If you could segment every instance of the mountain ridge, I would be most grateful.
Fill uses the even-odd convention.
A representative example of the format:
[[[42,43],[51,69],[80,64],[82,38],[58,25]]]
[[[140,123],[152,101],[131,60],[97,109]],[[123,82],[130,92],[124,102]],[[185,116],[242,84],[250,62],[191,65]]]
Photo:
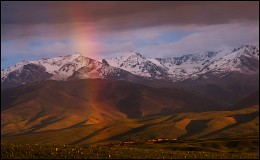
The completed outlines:
[[[58,80],[80,79],[91,78],[98,78],[120,80],[126,80],[135,81],[136,79],[151,80],[163,80],[171,82],[180,82],[186,80],[191,80],[215,78],[221,78],[229,75],[233,72],[247,74],[252,74],[259,73],[259,51],[257,47],[252,45],[245,45],[231,50],[211,51],[195,54],[189,54],[177,57],[169,58],[147,58],[136,52],[132,51],[126,54],[117,57],[104,59],[100,62],[96,60],[86,57],[79,53],[77,53],[70,55],[51,58],[45,58],[35,61],[22,61],[1,71],[1,86],[6,87],[4,86],[10,87],[19,85],[26,83],[49,79]],[[25,75],[29,75],[26,77],[22,77]]]

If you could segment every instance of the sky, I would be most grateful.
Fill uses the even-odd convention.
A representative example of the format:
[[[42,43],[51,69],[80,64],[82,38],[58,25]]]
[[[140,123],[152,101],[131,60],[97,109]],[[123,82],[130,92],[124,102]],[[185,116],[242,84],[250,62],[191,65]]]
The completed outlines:
[[[9,67],[19,61],[26,60],[34,60],[72,54],[78,52],[90,58],[99,59],[113,57],[132,51],[138,52],[146,57],[164,58],[169,57],[174,57],[186,54],[212,50],[219,50],[227,48],[233,48],[248,44],[259,44],[259,1],[241,1],[209,2],[175,1],[169,2],[165,1],[137,2],[116,2],[118,1],[102,2],[83,2],[79,1],[75,2],[70,1],[62,2],[15,2],[1,1],[1,69]]]

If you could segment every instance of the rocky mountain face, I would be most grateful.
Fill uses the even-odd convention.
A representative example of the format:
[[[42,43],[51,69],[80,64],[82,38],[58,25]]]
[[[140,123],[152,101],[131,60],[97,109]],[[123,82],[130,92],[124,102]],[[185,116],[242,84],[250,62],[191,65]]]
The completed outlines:
[[[255,46],[244,45],[240,47],[233,50],[211,51],[203,53],[193,54],[184,55],[180,57],[167,58],[163,59],[159,58],[145,58],[138,53],[132,52],[123,56],[107,59],[107,62],[112,66],[120,68],[128,71],[134,74],[150,78],[157,79],[166,79],[174,82],[181,81],[189,79],[196,79],[201,78],[205,79],[210,78],[220,78],[226,76],[232,72],[236,72],[249,74],[259,72],[259,49]]]
[[[16,86],[18,84],[22,84],[31,82],[40,81],[48,79],[53,76],[53,75],[45,71],[47,70],[43,67],[43,66],[35,64],[29,64],[26,64],[19,69],[13,71],[6,75],[6,77],[2,84],[6,87]]]
[[[10,87],[32,82],[49,79],[58,80],[83,79],[92,78],[96,78],[118,80],[139,81],[147,79],[154,80],[163,80],[171,82],[178,82],[187,80],[208,79],[214,79],[228,76],[233,73],[252,74],[259,74],[259,51],[258,47],[250,45],[245,45],[231,50],[213,51],[202,53],[184,55],[180,57],[166,58],[146,58],[139,53],[131,52],[121,56],[112,58],[104,59],[100,62],[82,55],[78,53],[71,55],[52,58],[37,60],[39,61],[23,61],[1,71],[1,87]]]
[[[48,79],[61,81],[62,80],[84,79],[93,78],[107,79],[128,80],[137,80],[142,78],[138,76],[126,71],[119,68],[116,68],[108,65],[104,59],[103,63],[102,63],[90,58],[85,57],[78,53],[75,54],[61,57],[50,58],[48,59],[43,59],[36,61],[26,61],[20,62],[6,69],[1,71],[1,87],[10,87],[32,82],[46,80]]]
[[[106,59],[109,65],[119,68],[140,76],[158,79],[162,79],[167,77],[167,70],[161,66],[142,56],[141,54],[130,51],[132,52],[125,54],[125,55],[109,59]]]

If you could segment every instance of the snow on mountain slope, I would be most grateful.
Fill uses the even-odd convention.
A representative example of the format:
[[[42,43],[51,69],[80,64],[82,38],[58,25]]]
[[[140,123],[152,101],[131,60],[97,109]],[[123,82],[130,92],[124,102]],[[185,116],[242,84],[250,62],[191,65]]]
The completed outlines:
[[[211,78],[215,77],[220,78],[229,74],[232,72],[237,72],[246,74],[250,74],[254,73],[259,72],[259,50],[254,46],[250,46],[246,45],[235,49],[231,51],[224,51],[220,52],[218,56],[215,58],[211,60],[211,62],[204,67],[197,73],[187,78],[197,78],[198,76],[202,76],[202,78]]]
[[[20,69],[25,65],[31,63],[27,61],[22,61],[20,62],[19,62],[14,65],[9,67],[9,68],[2,70],[1,71],[1,81],[2,83],[4,79],[5,79],[8,74],[12,72]]]
[[[104,77],[100,72],[99,70],[102,68],[103,64],[95,60],[87,58],[88,57],[80,57],[75,60],[78,61],[80,66],[81,66],[75,73],[75,71],[70,75],[73,76],[77,75],[78,79],[91,78],[104,78]],[[60,70],[65,71],[66,71],[67,66],[65,66]],[[77,68],[79,67],[75,67],[73,68]],[[69,65],[70,67],[70,64]]]
[[[167,75],[164,68],[158,66],[149,60],[143,57],[141,54],[134,52],[130,52],[122,56],[117,57],[108,59],[106,59],[109,65],[119,68],[140,76],[154,78],[159,79],[164,77]]]
[[[49,79],[60,80],[75,79],[98,78],[114,79],[123,80],[133,80],[138,79],[138,76],[132,74],[124,70],[114,67],[110,66],[104,59],[101,63],[95,60],[84,56],[78,53],[75,54],[61,57],[52,58],[37,60],[39,61],[30,61],[18,62],[17,64],[6,69],[1,72],[2,85],[9,87],[37,81]]]
[[[160,79],[162,77],[158,76],[162,74],[164,79],[169,79],[173,81],[177,81],[185,79],[188,76],[195,73],[200,71],[204,66],[206,64],[210,63],[217,54],[219,52],[207,52],[203,54],[193,54],[185,55],[180,57],[168,58],[164,59],[158,58],[145,58],[138,53],[130,52],[128,54],[114,58],[106,59],[109,64],[109,65],[123,69],[140,76],[151,77],[156,79]],[[157,73],[159,74],[155,75],[152,73]]]
[[[131,72],[128,72],[119,68],[114,67],[110,66],[106,63],[105,64],[103,60],[102,63],[95,61],[93,66],[85,66],[76,71],[73,75],[68,78],[69,79],[81,79],[94,78],[98,78],[116,80],[123,80],[134,81],[140,79],[140,77],[130,73]]]
[[[24,65],[31,64],[39,65],[44,67],[46,72],[47,72],[53,75],[54,76],[50,79],[61,80],[65,80],[70,76],[76,71],[84,66],[92,65],[92,61],[93,63],[95,60],[85,57],[79,53],[75,53],[75,54],[64,56],[57,57],[51,58],[45,58],[35,61],[27,61],[19,62],[13,66],[1,71],[1,77],[2,81],[5,79],[8,74],[14,71],[23,67]]]
[[[10,87],[32,82],[41,81],[48,79],[50,79],[53,75],[45,71],[47,70],[41,65],[34,64],[32,63],[28,63],[30,64],[26,64],[21,67],[7,74],[3,80],[2,78],[1,87]]]
[[[194,54],[184,55],[180,57],[169,58],[165,59],[157,59],[163,66],[167,68],[167,71],[170,78],[171,79],[174,81],[178,81],[187,79],[191,75],[193,75],[199,73],[205,68],[207,67],[207,65],[218,59],[224,55],[226,53],[231,51],[224,50],[226,51],[209,51],[207,52]]]
[[[42,59],[38,61],[30,61],[30,63],[38,64],[43,66],[46,68],[46,72],[50,73],[54,75],[52,78],[52,79],[61,80],[65,79],[70,76],[77,70],[82,67],[88,64],[90,59],[81,55],[80,53],[74,53],[76,54],[65,56],[56,57],[54,58]]]
[[[120,68],[128,71],[132,73],[140,76],[151,77],[157,79],[164,79],[174,81],[174,82],[189,79],[189,78],[196,79],[203,76],[203,78],[209,78],[213,76],[220,77],[226,75],[231,72],[236,72],[253,73],[257,72],[258,68],[259,60],[259,51],[257,47],[253,46],[246,45],[240,47],[233,50],[209,51],[202,53],[190,54],[184,55],[180,57],[166,58],[165,59],[159,58],[146,58],[138,53],[131,52],[125,55],[108,59],[107,58],[107,62],[112,66]],[[156,75],[151,73],[159,73]],[[159,75],[163,75],[163,78]]]

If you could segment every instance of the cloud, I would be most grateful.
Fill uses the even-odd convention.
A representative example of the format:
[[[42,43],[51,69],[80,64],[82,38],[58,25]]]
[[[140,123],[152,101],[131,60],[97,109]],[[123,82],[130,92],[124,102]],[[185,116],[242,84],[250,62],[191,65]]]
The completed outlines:
[[[248,44],[256,42],[259,42],[259,24],[254,22],[250,23],[235,23],[212,25],[188,25],[180,27],[172,26],[152,27],[143,29],[139,29],[131,31],[122,31],[114,33],[94,33],[91,35],[87,33],[88,31],[81,30],[73,36],[69,35],[55,36],[37,37],[33,37],[26,39],[15,39],[7,41],[3,41],[1,44],[2,51],[5,52],[4,57],[18,54],[24,57],[30,57],[35,59],[45,57],[51,57],[71,54],[75,52],[79,52],[91,58],[102,58],[116,56],[131,50],[139,52],[145,56],[150,57],[172,57],[189,53],[193,53],[208,50],[217,50],[219,49],[237,47],[244,44]],[[176,32],[188,32],[190,33],[175,41],[164,41],[161,37],[164,35],[174,34]]]
[[[228,48],[233,48],[238,47],[242,45],[249,44],[255,44],[255,42],[259,42],[259,23],[246,23],[248,24],[240,23],[231,23],[229,24],[222,24],[218,25],[202,26],[192,27],[193,34],[188,35],[184,37],[180,40],[175,42],[163,43],[156,45],[143,47],[143,48],[139,49],[148,56],[153,57],[158,55],[158,53],[164,57],[168,57],[179,56],[184,54],[195,53],[210,50],[216,50]]]
[[[13,37],[12,38],[27,37],[43,33],[40,31],[49,30],[56,31],[56,34],[66,34],[66,32],[81,24],[85,26],[95,28],[100,32],[117,32],[120,30],[128,30],[155,26],[168,25],[191,25],[189,24],[207,25],[228,23],[234,21],[258,21],[259,17],[259,2],[249,2],[243,1],[245,2],[3,2],[1,6],[1,27],[3,31],[2,39]]]
[[[45,57],[52,57],[70,54],[76,52],[80,52],[91,58],[99,58],[115,56],[131,50],[139,52],[148,57],[171,57],[182,54],[201,50],[214,49],[225,47],[235,47],[244,44],[259,42],[259,2],[174,2],[97,2],[1,2],[1,46],[2,54],[1,58],[8,59],[4,63],[9,65],[17,60],[30,60]]]
[[[61,23],[71,21],[80,21],[89,22],[112,18],[117,19],[121,17],[127,18],[126,21],[136,20],[139,24],[141,19],[145,22],[156,20],[153,22],[166,22],[168,23],[172,21],[175,24],[199,23],[204,24],[213,24],[221,22],[227,22],[236,19],[258,19],[259,2],[231,2],[233,1],[225,2],[169,2],[163,1],[165,2],[3,2],[1,6],[2,8],[1,13],[2,22],[6,24],[29,23]],[[145,19],[150,16],[155,16],[150,19]],[[77,16],[79,17],[72,17]]]

